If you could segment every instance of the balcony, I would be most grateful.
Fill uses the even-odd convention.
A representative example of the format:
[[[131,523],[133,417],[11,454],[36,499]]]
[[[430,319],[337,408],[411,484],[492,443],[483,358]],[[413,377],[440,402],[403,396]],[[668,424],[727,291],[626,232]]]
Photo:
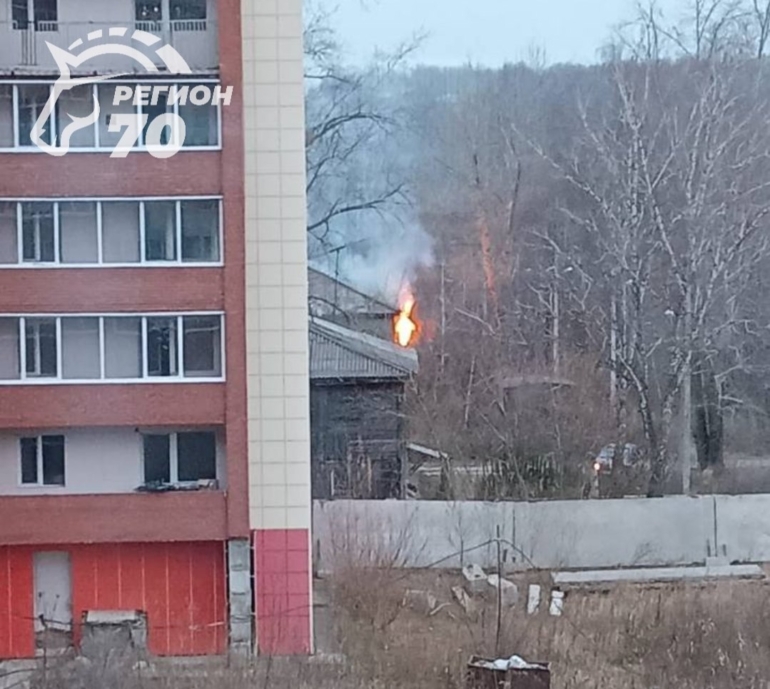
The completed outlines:
[[[152,62],[160,73],[178,72],[171,58],[173,52],[163,48],[168,45],[173,47],[194,73],[216,72],[219,64],[218,27],[213,20],[136,21],[129,24],[114,22],[30,22],[25,29],[12,22],[0,22],[0,73],[49,74],[59,75],[60,71],[47,43],[72,54],[76,57],[95,45],[105,46],[111,44],[130,45]],[[157,71],[141,64],[135,56],[123,54],[110,54],[92,57],[71,68],[72,75],[100,73],[143,74]],[[117,27],[126,29],[124,36],[117,36]],[[145,45],[153,40],[146,33],[156,38],[152,46]],[[137,32],[143,32],[143,36],[137,41]]]
[[[40,545],[53,546],[61,544],[86,543],[218,541],[227,539],[227,517],[226,494],[220,490],[155,494],[30,496],[26,497],[0,497],[0,542],[4,545]]]

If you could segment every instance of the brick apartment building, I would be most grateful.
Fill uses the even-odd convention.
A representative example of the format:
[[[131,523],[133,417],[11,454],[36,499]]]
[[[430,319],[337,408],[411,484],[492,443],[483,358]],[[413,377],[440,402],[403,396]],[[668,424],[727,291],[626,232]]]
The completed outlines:
[[[311,651],[309,405],[301,0],[6,0],[0,3],[0,659],[32,658],[54,640],[78,643],[86,613],[97,611],[140,611],[147,622],[149,652],[160,655],[221,654],[231,647],[276,655]],[[124,157],[110,157],[124,132],[110,131],[114,115],[137,116],[135,143]],[[73,78],[99,76],[63,90],[45,119],[61,62],[67,61]],[[230,102],[201,105],[179,98],[183,86],[201,93],[232,90]],[[117,101],[116,88],[149,85],[153,98]],[[69,138],[67,155],[49,155],[34,144],[35,124],[41,122],[43,143],[61,149]],[[187,134],[177,155],[162,157],[179,133],[180,118]],[[173,47],[191,69],[181,71],[164,45]],[[87,118],[98,102],[100,112],[68,132],[72,117]],[[155,118],[174,126],[152,129]]]

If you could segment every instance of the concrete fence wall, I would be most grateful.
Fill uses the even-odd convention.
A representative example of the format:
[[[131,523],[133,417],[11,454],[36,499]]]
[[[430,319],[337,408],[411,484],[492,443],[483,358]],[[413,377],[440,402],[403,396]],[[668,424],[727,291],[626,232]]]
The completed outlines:
[[[770,495],[685,497],[680,496],[652,499],[488,503],[476,502],[382,501],[351,501],[315,502],[313,516],[316,567],[325,572],[347,558],[367,558],[382,565],[391,562],[398,566],[457,568],[470,561],[491,567],[498,557],[495,543],[488,543],[500,532],[504,562],[526,568],[569,569],[702,564],[708,555],[725,553],[732,562],[770,562]]]

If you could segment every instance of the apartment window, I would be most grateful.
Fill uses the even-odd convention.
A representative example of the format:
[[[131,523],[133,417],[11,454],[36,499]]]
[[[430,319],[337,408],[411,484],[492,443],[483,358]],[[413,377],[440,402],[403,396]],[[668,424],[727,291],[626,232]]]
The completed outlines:
[[[145,435],[143,439],[144,457],[144,478],[145,484],[156,483],[171,483],[171,464],[170,460],[171,454],[170,445],[171,435]]]
[[[0,380],[12,380],[19,379],[20,375],[19,319],[17,318],[0,318]]]
[[[12,18],[14,28],[18,30],[27,30],[31,25],[38,31],[56,31],[57,27],[56,23],[58,18],[57,5],[57,0],[12,0]]]
[[[181,210],[182,262],[214,262],[220,259],[219,237],[220,231],[220,205],[218,200],[204,200],[200,201],[184,201],[180,202]]]
[[[216,146],[219,137],[218,133],[219,119],[218,108],[214,105],[194,105],[188,100],[187,104],[178,106],[178,114],[185,123],[186,133],[184,143],[185,147],[201,147]],[[190,91],[194,90],[196,86],[191,86]]]
[[[142,319],[137,317],[109,317],[103,319],[104,337],[105,375],[106,379],[134,379],[142,377],[143,358],[142,351]]]
[[[0,84],[0,148],[9,148],[14,146],[14,120],[13,97],[13,86],[9,84]]]
[[[52,486],[65,486],[65,440],[63,435],[44,435],[42,436],[21,438],[20,443],[21,467],[21,485]]]
[[[220,262],[221,258],[221,224],[220,199],[168,200],[164,199],[141,201],[125,200],[105,201],[73,200],[57,202],[36,202],[0,201],[0,266],[24,263],[75,265],[120,265],[136,263],[167,265],[171,264]],[[20,238],[22,246],[21,257],[18,246]]]
[[[60,131],[70,122],[70,117],[84,119],[93,114],[98,101],[99,111],[93,123],[73,131],[69,140],[69,150],[74,152],[94,150],[114,152],[120,143],[130,149],[147,150],[154,154],[158,152],[145,146],[146,134],[151,123],[163,114],[177,114],[185,123],[185,147],[217,147],[220,142],[220,107],[216,104],[193,104],[202,100],[205,93],[211,94],[217,87],[216,81],[193,83],[179,81],[175,82],[153,82],[143,86],[166,87],[169,92],[152,91],[148,105],[135,104],[134,98],[125,98],[115,105],[116,83],[78,85],[62,93],[53,105],[51,114],[42,127],[42,140],[49,145],[61,145]],[[31,133],[51,95],[52,83],[19,82],[15,84],[0,85],[0,148],[33,147]],[[147,122],[142,132],[127,132],[125,124],[111,132],[110,127],[115,115],[135,115],[138,123],[143,115],[147,115]],[[173,21],[172,31],[206,31],[206,19],[188,19]],[[158,32],[163,25],[148,19],[136,22],[145,31]],[[160,143],[165,152],[171,139],[171,123],[161,130]],[[128,133],[133,133],[130,143],[125,137]],[[139,84],[134,82],[127,85],[134,89]]]
[[[30,378],[47,378],[56,377],[58,372],[57,321],[53,318],[25,318],[25,368],[26,376]]]
[[[179,367],[177,327],[177,318],[160,317],[160,318],[147,318],[147,356],[148,376],[153,377],[169,377],[178,375]]]
[[[167,434],[147,434],[143,436],[144,459],[144,473],[145,483],[164,483],[195,482],[203,480],[216,480],[216,435],[212,430],[203,432],[183,432]]]
[[[18,204],[11,202],[0,202],[0,264],[18,264]]]
[[[187,432],[177,434],[177,469],[179,481],[216,480],[216,437],[214,432]]]
[[[110,84],[100,84],[97,88],[100,107],[100,115],[98,123],[98,131],[100,146],[112,149],[117,147],[123,136],[124,130],[110,132],[109,128],[113,115],[120,114],[128,114],[137,113],[136,108],[131,99],[122,101],[116,105],[114,104],[115,94],[117,86]]]
[[[140,202],[105,202],[101,204],[102,210],[102,229],[103,263],[108,264],[135,263],[141,261]]]
[[[222,379],[224,374],[223,327],[222,316],[215,314],[187,314],[150,316],[0,316],[0,381],[63,382],[123,381],[169,379],[179,382],[187,380]]]
[[[140,105],[140,113],[148,116],[142,132],[141,144],[145,144],[147,140],[147,134],[150,127],[155,119],[162,116],[173,112],[173,107],[168,105],[168,98],[167,94],[159,93],[157,98],[152,98],[149,105]],[[160,134],[160,145],[167,145],[170,140],[171,129],[168,126],[163,128]]]
[[[162,19],[162,3],[158,0],[135,0],[135,18],[137,22],[160,22]]]
[[[84,380],[99,379],[101,375],[100,366],[100,343],[99,318],[87,318],[73,317],[61,319],[62,371],[62,377],[66,379]]]
[[[98,263],[99,259],[98,216],[98,208],[96,202],[63,202],[58,205],[59,222],[60,261],[64,264],[89,264]]]
[[[58,112],[65,115],[65,120],[62,124],[63,129],[69,117],[78,118],[85,118],[93,114],[95,108],[93,84],[77,85],[62,92],[57,103]],[[95,129],[92,125],[75,130],[69,140],[69,148],[92,148],[96,145],[95,136]]]
[[[30,202],[21,204],[22,220],[22,227],[23,263],[52,263],[56,261],[55,238],[54,204],[45,202]]]
[[[31,133],[49,98],[51,90],[49,84],[23,84],[17,86],[18,98],[19,146],[33,146]],[[58,104],[54,107],[54,112],[49,118],[43,129],[42,140],[50,145],[55,140],[54,125]]]
[[[199,316],[183,317],[184,377],[219,377],[222,373],[221,350],[222,339],[221,334],[221,321],[219,317]]]
[[[205,20],[207,17],[207,0],[170,0],[170,11],[172,20]]]
[[[145,261],[176,261],[176,229],[177,225],[176,204],[171,201],[158,201],[156,202],[145,202],[144,206],[145,212]]]

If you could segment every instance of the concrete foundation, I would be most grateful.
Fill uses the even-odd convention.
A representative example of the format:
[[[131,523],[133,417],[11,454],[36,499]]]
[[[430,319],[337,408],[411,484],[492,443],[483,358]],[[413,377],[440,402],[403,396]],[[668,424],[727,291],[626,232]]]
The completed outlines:
[[[227,546],[228,560],[228,600],[229,646],[231,653],[244,656],[250,655],[254,647],[253,620],[253,601],[251,581],[251,551],[249,539],[235,539],[229,541]]]

